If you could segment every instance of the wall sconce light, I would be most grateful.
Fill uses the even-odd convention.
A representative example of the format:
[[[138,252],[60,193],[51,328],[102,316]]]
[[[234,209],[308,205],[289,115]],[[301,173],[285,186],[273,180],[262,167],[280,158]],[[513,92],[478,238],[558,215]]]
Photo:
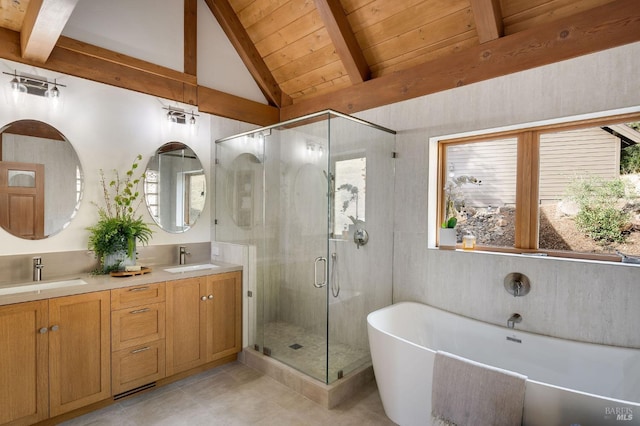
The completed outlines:
[[[257,158],[260,163],[264,163],[266,156],[266,152],[265,141],[267,137],[271,136],[271,129],[265,129],[254,133],[248,134],[245,140],[245,151],[253,155]]]
[[[324,149],[322,145],[317,144],[309,142],[308,141],[306,147],[307,153],[307,155],[310,160],[315,162],[321,159],[323,155],[324,151]]]
[[[188,121],[190,125],[196,125],[196,116],[200,116],[192,111],[188,114],[184,109],[172,107],[163,107],[163,109],[167,110],[167,115],[166,113],[167,120],[173,123],[184,124]],[[188,115],[190,117],[187,119]]]
[[[40,77],[23,73],[19,74],[15,71],[12,73],[3,72],[3,74],[8,75],[13,77],[10,83],[12,90],[17,93],[25,93],[48,98],[55,99],[60,98],[60,91],[58,87],[66,87],[65,85],[58,83],[56,79],[52,82],[50,82],[45,78]]]

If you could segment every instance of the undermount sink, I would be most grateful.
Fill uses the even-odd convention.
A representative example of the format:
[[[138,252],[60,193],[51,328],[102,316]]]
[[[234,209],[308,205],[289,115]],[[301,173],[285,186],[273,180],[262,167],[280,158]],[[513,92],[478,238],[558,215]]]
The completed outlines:
[[[59,281],[47,282],[40,282],[36,284],[25,284],[9,287],[0,288],[0,295],[6,295],[22,293],[35,291],[39,291],[55,289],[75,286],[84,285],[88,283],[82,279],[78,278],[76,279],[72,279]]]
[[[196,271],[203,270],[219,268],[217,265],[209,264],[197,264],[193,265],[186,265],[177,267],[167,268],[163,270],[172,273],[180,273]]]

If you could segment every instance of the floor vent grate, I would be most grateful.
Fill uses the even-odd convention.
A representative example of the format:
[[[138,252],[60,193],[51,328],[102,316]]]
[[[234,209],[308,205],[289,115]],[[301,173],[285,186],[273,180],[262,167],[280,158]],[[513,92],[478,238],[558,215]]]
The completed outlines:
[[[156,386],[156,382],[152,382],[127,391],[121,393],[113,396],[114,401],[117,400],[124,398],[142,391],[152,388]]]

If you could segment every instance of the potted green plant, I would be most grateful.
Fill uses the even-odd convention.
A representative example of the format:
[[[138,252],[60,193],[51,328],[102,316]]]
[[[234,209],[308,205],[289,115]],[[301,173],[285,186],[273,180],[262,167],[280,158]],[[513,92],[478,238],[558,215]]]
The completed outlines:
[[[440,229],[439,242],[439,248],[444,249],[448,249],[452,250],[456,248],[457,238],[457,233],[455,227],[457,223],[457,217],[450,217],[449,219],[444,221]]]
[[[136,247],[137,241],[145,245],[149,242],[153,232],[149,226],[136,212],[142,201],[138,187],[140,182],[144,180],[144,172],[136,176],[136,170],[142,157],[138,155],[133,162],[125,177],[121,178],[117,170],[114,170],[114,178],[107,183],[103,170],[100,170],[100,181],[102,186],[105,206],[98,206],[99,221],[94,225],[87,228],[90,232],[88,248],[93,251],[100,264],[100,268],[96,272],[105,274],[123,269],[128,265],[135,265]]]

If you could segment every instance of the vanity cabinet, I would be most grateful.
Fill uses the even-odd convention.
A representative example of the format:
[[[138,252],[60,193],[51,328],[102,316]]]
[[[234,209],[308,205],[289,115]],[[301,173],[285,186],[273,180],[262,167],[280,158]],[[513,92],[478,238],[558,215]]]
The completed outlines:
[[[48,391],[49,387],[48,366],[48,301],[35,301],[0,307],[0,334],[2,341],[0,348],[0,425],[9,423],[19,425],[33,424],[48,417],[49,405]]]
[[[111,290],[112,354],[112,393],[116,395],[129,391],[143,385],[156,381],[165,377],[165,283],[161,283]]]
[[[242,273],[238,271],[165,282],[153,283],[50,299],[0,306],[0,425],[31,425],[126,393],[178,373],[190,374],[187,370],[220,360],[226,363],[241,350],[242,310]]]
[[[166,282],[167,324],[166,345],[167,353],[167,375],[179,373],[239,352],[242,344],[241,335],[241,272],[232,272]]]
[[[0,424],[29,424],[65,413],[110,397],[110,291],[98,292],[50,299],[46,301],[27,302],[0,307],[0,335],[3,343],[0,347]]]

